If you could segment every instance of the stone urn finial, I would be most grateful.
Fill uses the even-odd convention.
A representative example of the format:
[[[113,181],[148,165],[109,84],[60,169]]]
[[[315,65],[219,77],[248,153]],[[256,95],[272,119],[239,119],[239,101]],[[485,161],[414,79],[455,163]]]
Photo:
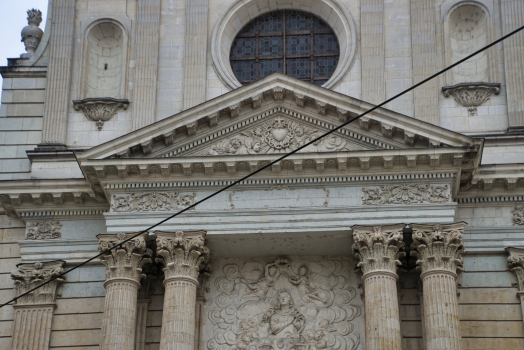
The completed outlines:
[[[28,22],[28,26],[24,27],[21,32],[22,40],[20,41],[24,42],[25,48],[28,53],[32,55],[36,50],[38,46],[43,35],[43,31],[38,27],[42,21],[42,11],[35,9],[31,9],[27,11],[28,16],[27,18]]]

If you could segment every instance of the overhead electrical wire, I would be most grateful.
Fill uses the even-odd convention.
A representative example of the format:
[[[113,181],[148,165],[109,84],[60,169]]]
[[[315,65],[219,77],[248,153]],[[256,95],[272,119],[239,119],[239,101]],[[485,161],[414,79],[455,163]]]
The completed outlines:
[[[24,296],[31,293],[41,287],[94,260],[102,256],[113,249],[120,247],[127,242],[179,215],[191,209],[226,190],[242,182],[252,176],[281,161],[291,155],[296,153],[314,143],[318,141],[324,137],[333,133],[354,121],[368,114],[390,102],[422,85],[432,79],[453,68],[489,48],[497,44],[524,29],[524,25],[505,35],[493,42],[427,78],[398,94],[390,98],[361,114],[347,121],[292,151],[283,155],[255,171],[235,181],[219,190],[174,214],[143,230],[114,246],[104,251],[60,274],[1,305],[0,308],[6,306]]]

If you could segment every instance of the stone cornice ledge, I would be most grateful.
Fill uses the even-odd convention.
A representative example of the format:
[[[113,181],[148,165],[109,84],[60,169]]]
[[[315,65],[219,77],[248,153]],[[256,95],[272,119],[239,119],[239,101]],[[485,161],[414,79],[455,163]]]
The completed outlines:
[[[518,182],[524,182],[524,164],[520,163],[516,163],[514,164],[505,164],[485,165],[481,165],[476,172],[472,180],[472,185],[477,187],[477,189],[485,191],[492,191],[494,184],[502,184],[506,190],[511,191],[516,190]]]
[[[55,240],[24,240],[17,242],[19,243],[22,262],[27,263],[55,260],[63,260],[67,262],[67,264],[75,264],[80,263],[94,256],[98,253],[98,239],[92,239],[68,240],[61,239],[59,240],[54,239]],[[97,258],[87,264],[102,265],[102,264]]]

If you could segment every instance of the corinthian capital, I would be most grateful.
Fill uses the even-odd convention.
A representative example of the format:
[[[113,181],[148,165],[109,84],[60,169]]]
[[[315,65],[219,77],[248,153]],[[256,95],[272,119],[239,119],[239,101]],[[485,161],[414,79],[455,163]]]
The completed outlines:
[[[511,271],[515,273],[518,281],[519,292],[524,292],[524,249],[510,247],[505,249],[509,255],[507,261],[508,267]]]
[[[406,225],[402,224],[395,225],[379,226],[352,226],[354,240],[353,251],[358,261],[357,267],[362,273],[364,277],[369,273],[379,271],[386,271],[395,274],[398,266],[402,263],[398,260],[406,254],[400,250],[404,247],[402,231]]]
[[[147,233],[144,233],[114,249],[110,250],[100,257],[102,261],[106,266],[106,282],[112,279],[123,278],[132,279],[138,283],[145,276],[142,272],[142,267],[147,264],[151,263],[152,251],[146,247],[146,241]],[[101,253],[121,243],[135,234],[131,233],[127,234],[123,233],[118,233],[117,235],[111,234],[98,235],[99,243],[98,248]]]
[[[414,250],[411,251],[411,255],[417,257],[417,262],[418,268],[423,274],[430,271],[438,271],[446,270],[456,274],[457,269],[461,270],[463,265],[463,233],[466,223],[461,222],[447,225],[427,225],[411,224],[410,226],[413,230],[413,242],[411,246]]]
[[[175,277],[186,277],[192,279],[198,284],[197,279],[201,270],[206,264],[209,258],[209,250],[204,244],[205,231],[193,232],[185,232],[179,231],[175,233],[160,232],[158,231],[154,233],[157,235],[157,255],[156,262],[164,265],[165,280]]]
[[[52,262],[36,263],[25,263],[17,265],[17,269],[11,273],[11,277],[15,282],[16,296],[19,296],[59,275],[63,272],[63,267],[64,261],[50,261]],[[60,283],[64,280],[60,278],[58,278],[53,281],[38,289],[18,299],[17,305],[26,304],[32,305],[37,304],[46,304],[55,302],[56,292],[59,283]]]

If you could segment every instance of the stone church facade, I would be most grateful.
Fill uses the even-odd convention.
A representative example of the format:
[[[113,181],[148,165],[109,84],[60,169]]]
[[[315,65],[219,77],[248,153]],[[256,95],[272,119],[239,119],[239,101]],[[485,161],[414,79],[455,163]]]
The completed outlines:
[[[54,349],[71,350],[393,350],[524,349],[523,301],[524,293],[524,36],[522,32],[240,183],[16,301],[0,309],[0,348],[18,350]],[[0,299],[3,303],[60,274],[273,161],[479,49],[524,24],[524,1],[516,0],[50,0],[45,30],[40,29],[41,12],[31,9],[22,36],[27,52],[0,68],[3,78],[0,131]]]

